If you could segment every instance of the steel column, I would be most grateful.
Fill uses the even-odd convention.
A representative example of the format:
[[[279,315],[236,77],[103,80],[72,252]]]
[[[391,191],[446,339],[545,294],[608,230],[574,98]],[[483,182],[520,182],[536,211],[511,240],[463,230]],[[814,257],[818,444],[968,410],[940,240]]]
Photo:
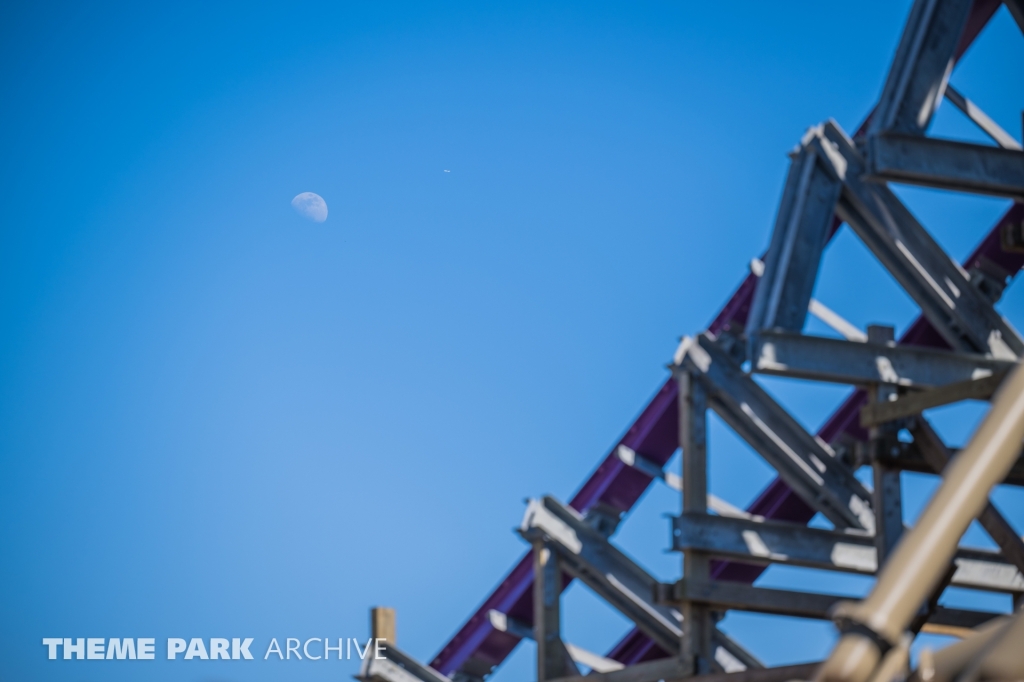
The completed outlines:
[[[539,538],[533,542],[534,574],[534,621],[533,625],[535,642],[537,647],[537,681],[542,682],[556,678],[579,674],[568,653],[561,638],[560,621],[560,596],[562,589],[562,573],[557,554],[549,545]]]
[[[707,513],[707,427],[706,423],[707,399],[705,389],[690,372],[678,372],[677,379],[679,386],[680,429],[680,445],[682,449],[683,499],[683,512]],[[683,617],[681,656],[686,666],[696,674],[710,673],[712,620],[706,606],[692,602],[683,602],[681,606]],[[709,557],[698,551],[689,550],[683,553],[683,575],[699,580],[709,580]]]
[[[757,286],[747,324],[749,331],[774,327],[799,332],[804,325],[822,253],[829,236],[834,210],[842,188],[841,176],[834,168],[844,162],[835,154],[831,146],[823,145],[819,129],[813,128],[806,133],[798,148],[794,151],[769,248],[764,260],[764,270]]]

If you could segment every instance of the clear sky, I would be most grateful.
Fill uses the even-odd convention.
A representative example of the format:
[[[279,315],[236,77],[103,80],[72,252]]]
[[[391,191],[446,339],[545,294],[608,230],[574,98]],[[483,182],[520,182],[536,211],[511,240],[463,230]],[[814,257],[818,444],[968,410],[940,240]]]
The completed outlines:
[[[398,608],[399,645],[428,661],[525,549],[515,533],[527,497],[548,493],[568,499],[661,383],[678,336],[702,330],[767,244],[790,150],[806,128],[831,116],[852,131],[877,99],[910,2],[700,3],[4,3],[0,9],[0,617],[0,679],[87,681],[337,680],[356,671],[356,662],[48,661],[42,637],[154,637],[159,657],[166,637],[252,637],[258,659],[272,637],[368,637],[368,608],[379,603]],[[816,296],[855,323],[908,324],[917,310],[846,228],[829,249]],[[1024,102],[1024,40],[1003,8],[953,75],[952,82],[1019,139]],[[900,190],[912,208],[955,259],[965,256],[1007,207],[1006,201]],[[768,663],[810,660],[829,650],[829,624],[732,616],[722,625]],[[664,581],[678,578],[680,557],[665,551],[677,496],[654,486],[615,540]],[[711,431],[711,490],[737,505],[748,504],[772,473],[717,421]],[[567,639],[603,653],[629,626],[578,585],[565,598]],[[845,395],[844,388],[765,382],[812,429]],[[970,405],[937,413],[938,426],[955,446],[965,441],[981,410]],[[301,219],[288,202],[307,190],[322,195],[331,211],[323,224]],[[933,132],[968,139],[981,138],[947,103]],[[531,646],[522,645],[495,682],[532,679]],[[999,309],[1020,328],[1024,325],[1024,286],[1010,288]],[[826,586],[819,577],[772,569],[763,584]],[[908,475],[908,515],[915,514],[931,482]],[[1024,499],[1002,490],[997,498],[1017,520],[1024,518]],[[991,604],[994,598],[960,594],[961,603]],[[852,594],[868,583],[846,578]]]

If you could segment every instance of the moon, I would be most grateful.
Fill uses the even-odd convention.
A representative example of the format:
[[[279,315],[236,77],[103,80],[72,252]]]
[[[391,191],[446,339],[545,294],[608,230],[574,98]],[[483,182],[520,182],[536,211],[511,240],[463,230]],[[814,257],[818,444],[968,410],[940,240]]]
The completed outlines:
[[[306,218],[315,222],[322,223],[327,219],[328,213],[328,208],[326,203],[322,197],[315,193],[311,192],[304,192],[297,195],[292,199],[291,204],[297,213]]]

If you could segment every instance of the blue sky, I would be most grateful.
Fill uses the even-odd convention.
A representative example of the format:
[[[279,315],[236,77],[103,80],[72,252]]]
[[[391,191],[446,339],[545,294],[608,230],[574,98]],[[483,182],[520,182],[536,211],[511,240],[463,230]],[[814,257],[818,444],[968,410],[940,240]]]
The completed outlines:
[[[829,3],[472,3],[6,4],[0,12],[0,503],[0,678],[24,680],[328,680],[354,673],[355,663],[46,661],[41,637],[254,637],[260,655],[271,637],[366,637],[370,605],[397,607],[400,645],[422,659],[430,659],[525,549],[513,532],[527,497],[548,493],[567,499],[660,385],[679,335],[702,330],[767,244],[790,150],[806,127],[831,116],[852,131],[878,96],[910,2]],[[816,296],[855,323],[908,324],[917,309],[846,229],[828,249]],[[1002,9],[953,75],[952,82],[1019,139],[1024,105],[1024,39]],[[955,259],[965,256],[1007,207],[1004,201],[901,188],[900,194]],[[676,495],[655,486],[620,532],[616,541],[664,581],[678,577],[681,558],[665,551]],[[785,630],[758,616],[731,617],[724,626],[769,663],[810,660],[828,651],[830,625],[795,621]],[[743,506],[770,480],[772,472],[716,421],[711,434],[713,492]],[[578,585],[565,597],[567,638],[603,652],[628,626]],[[812,429],[822,422],[846,390],[775,380],[764,383]],[[953,444],[963,443],[982,411],[969,404],[935,416]],[[331,210],[323,225],[303,221],[288,204],[304,190],[321,194]],[[939,110],[934,133],[973,140],[979,135],[948,105]],[[494,680],[530,679],[531,648],[524,644]],[[999,305],[1011,322],[1024,327],[1024,294],[1018,283]],[[772,569],[764,584],[826,584],[818,577]],[[915,513],[931,482],[908,475],[909,514]],[[998,501],[1021,520],[1024,499],[1000,490]],[[851,594],[867,583],[847,578]]]

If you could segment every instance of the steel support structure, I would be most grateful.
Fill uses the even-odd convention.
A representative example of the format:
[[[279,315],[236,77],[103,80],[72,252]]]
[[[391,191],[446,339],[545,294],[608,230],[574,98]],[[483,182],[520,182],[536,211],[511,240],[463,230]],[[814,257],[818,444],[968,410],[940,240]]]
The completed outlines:
[[[892,133],[871,136],[867,141],[868,177],[876,181],[888,181],[1019,199],[1024,198],[1024,152],[1018,149],[1011,149]]]
[[[885,183],[899,182],[1014,198],[1024,197],[1022,145],[948,82],[955,64],[1002,3],[997,0],[915,0],[878,105],[851,137],[832,120],[810,128],[794,151],[768,249],[706,331],[684,339],[670,364],[673,373],[567,505],[550,498],[531,501],[519,531],[531,548],[428,666],[392,662],[392,678],[376,673],[383,682],[481,682],[524,638],[537,641],[537,681],[583,682],[576,662],[591,669],[591,682],[650,682],[683,677],[711,681],[811,678],[815,667],[768,669],[715,625],[725,610],[741,610],[823,619],[839,608],[863,626],[870,603],[838,606],[846,597],[751,587],[767,566],[777,564],[881,576],[916,530],[903,526],[899,472],[907,470],[940,473],[954,454],[929,427],[921,411],[965,399],[992,400],[1024,355],[1024,339],[994,308],[1004,289],[1024,264],[1024,204],[1014,204],[963,263],[953,262]],[[912,609],[901,611],[906,637],[891,628],[878,635],[894,653],[882,663],[897,667],[908,637],[921,630],[963,634],[976,627],[995,629],[1000,614],[944,608],[938,601],[945,585],[1015,595],[1024,594],[1024,544],[1001,513],[985,500],[975,514],[999,545],[998,552],[957,548],[957,537]],[[845,222],[921,309],[921,315],[897,341],[888,327],[872,327],[864,334],[812,298],[824,248]],[[682,553],[682,578],[663,586],[617,548],[610,539],[622,519],[656,479],[682,493],[682,514],[673,520],[672,548]],[[779,474],[745,511],[709,495],[707,485],[707,409],[712,410]],[[606,656],[584,655],[561,639],[559,593],[577,579],[631,620],[635,626]],[[816,435],[808,432],[759,384],[757,373],[852,385],[855,389]],[[926,135],[936,109],[945,98],[995,141],[992,147],[932,139]],[[989,478],[1024,486],[1024,464],[1018,447]],[[802,335],[808,308],[841,332],[843,340]],[[874,468],[872,491],[853,475],[862,463]],[[834,527],[831,531],[805,527],[820,512]],[[681,448],[681,474],[666,470],[666,462]],[[1005,3],[1020,23],[1020,2]]]
[[[561,638],[561,609],[560,602],[562,587],[562,571],[557,553],[552,545],[545,542],[542,537],[533,538],[534,580],[534,614],[533,637],[537,647],[537,678],[538,682],[580,674]]]
[[[678,373],[680,414],[679,421],[680,445],[682,449],[683,491],[683,511],[706,513],[708,506],[707,475],[707,422],[708,397],[705,387],[694,373],[684,371]],[[704,604],[692,601],[686,601],[681,604],[683,633],[682,638],[681,657],[690,674],[708,674],[711,667],[711,637],[712,623],[710,609]],[[710,575],[710,557],[698,549],[691,548],[683,553],[683,574],[696,580],[708,580]]]
[[[716,558],[763,566],[777,564],[870,575],[875,573],[879,565],[878,552],[873,536],[860,532],[841,532],[772,521],[731,518],[699,513],[687,512],[672,520],[673,549],[684,552],[691,549],[706,553]],[[1011,593],[1024,592],[1024,575],[1016,565],[997,551],[961,548],[953,559],[957,570],[951,579],[954,586],[985,591]]]
[[[793,155],[762,275],[751,309],[747,325],[754,329],[779,329],[798,331],[804,326],[822,253],[830,235],[835,207],[842,189],[842,171],[843,161],[829,145],[824,144],[819,129],[810,129]]]
[[[752,370],[759,373],[854,385],[890,385],[907,390],[936,388],[1004,374],[1014,363],[984,355],[910,346],[898,346],[892,341],[870,341],[862,343],[830,338],[764,330],[753,336]],[[988,391],[988,396],[995,390],[993,385]]]
[[[777,471],[782,479],[809,505],[821,513],[839,528],[874,529],[874,520],[869,493],[848,468],[837,459],[831,447],[810,434],[749,375],[736,362],[710,334],[705,333],[695,338],[685,337],[676,352],[674,369],[680,377],[692,376],[707,392],[709,406],[760,455]]]
[[[584,583],[596,594],[630,620],[665,651],[678,658],[684,650],[686,613],[664,604],[658,604],[654,598],[659,584],[657,580],[620,550],[571,508],[550,497],[529,501],[519,532],[530,543],[540,543],[551,552],[564,573]],[[761,663],[738,644],[716,629],[709,618],[704,623],[706,630],[702,632],[706,672],[716,669],[728,672],[742,669],[763,667]],[[687,660],[695,665],[691,655]]]

